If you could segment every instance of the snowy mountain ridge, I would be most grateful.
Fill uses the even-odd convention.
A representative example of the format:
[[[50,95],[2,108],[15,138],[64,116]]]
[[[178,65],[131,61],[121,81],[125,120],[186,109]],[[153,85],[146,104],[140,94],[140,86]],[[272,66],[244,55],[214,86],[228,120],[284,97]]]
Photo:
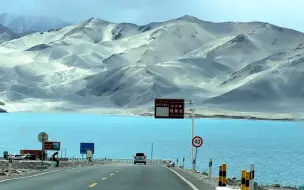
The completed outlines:
[[[6,41],[0,45],[0,51],[2,55],[0,59],[0,100],[11,107],[11,111],[72,111],[72,112],[109,109],[120,110],[137,109],[151,111],[154,99],[162,97],[194,99],[201,110],[218,109],[242,112],[276,112],[301,111],[301,105],[303,101],[304,89],[301,81],[304,77],[304,33],[261,22],[238,23],[234,22],[216,23],[205,21],[189,16],[185,16],[165,22],[151,23],[140,27],[131,23],[113,23],[95,18],[91,18],[83,22],[52,31],[32,33],[23,37]]]
[[[21,37],[17,34],[13,32],[8,28],[0,24],[0,44],[4,42],[9,41],[13,39],[14,39]]]
[[[45,17],[36,16],[24,15],[15,15],[4,13],[0,15],[0,24],[6,26],[6,27],[11,29],[14,33],[23,34],[24,34],[37,31],[38,32],[48,31],[48,30],[61,28],[69,25],[72,24],[58,19]]]

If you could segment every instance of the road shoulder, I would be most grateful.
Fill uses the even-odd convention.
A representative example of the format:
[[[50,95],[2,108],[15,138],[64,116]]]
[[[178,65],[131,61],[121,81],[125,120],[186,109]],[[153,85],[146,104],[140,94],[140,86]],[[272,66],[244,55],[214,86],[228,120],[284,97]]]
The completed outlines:
[[[214,190],[216,189],[211,186],[205,183],[201,180],[197,179],[195,176],[190,174],[184,170],[179,168],[169,168],[176,172],[184,178],[191,183],[197,188],[201,190]]]
[[[115,162],[105,162],[103,163],[92,163],[89,165],[76,164],[74,165],[62,167],[50,167],[46,169],[33,169],[32,171],[18,174],[14,174],[10,176],[0,176],[0,182],[11,180],[26,178],[31,177],[43,175],[49,174],[55,172],[59,172],[73,169],[82,168],[87,168],[97,166],[109,165],[116,164]]]

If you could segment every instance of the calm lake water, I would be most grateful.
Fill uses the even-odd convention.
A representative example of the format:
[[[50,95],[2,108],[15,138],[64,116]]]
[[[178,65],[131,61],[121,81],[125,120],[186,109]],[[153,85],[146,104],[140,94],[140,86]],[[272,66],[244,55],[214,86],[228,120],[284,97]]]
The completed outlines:
[[[150,158],[152,142],[154,146],[153,158],[180,160],[185,156],[186,160],[185,165],[190,168],[191,144],[191,119],[177,120],[168,120],[145,117],[69,114],[47,114],[25,113],[11,113],[9,114],[0,114],[1,127],[0,154],[6,150],[12,153],[19,153],[19,149],[40,149],[41,145],[36,136],[43,131],[49,133],[49,141],[58,141],[62,143],[61,147],[66,150],[66,157],[80,157],[80,142],[95,142],[95,157],[120,158],[131,158],[135,152],[145,152]],[[207,171],[209,159],[213,158],[213,174],[217,176],[219,164],[227,163],[228,178],[233,176],[240,178],[242,168],[248,170],[251,163],[255,164],[256,178],[257,183],[272,184],[276,183],[288,185],[298,185],[303,183],[304,159],[304,123],[294,122],[259,121],[216,119],[197,119],[195,134],[204,138],[204,145],[198,151],[197,169]]]

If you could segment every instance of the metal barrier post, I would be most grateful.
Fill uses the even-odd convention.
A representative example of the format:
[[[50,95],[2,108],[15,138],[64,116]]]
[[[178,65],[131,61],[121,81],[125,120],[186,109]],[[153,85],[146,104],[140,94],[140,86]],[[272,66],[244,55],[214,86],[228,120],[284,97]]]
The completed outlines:
[[[250,172],[246,172],[246,190],[249,190],[249,184],[250,176]]]
[[[223,164],[223,168],[222,179],[222,183],[223,187],[226,187],[226,177],[227,173],[226,175],[227,171],[227,165],[225,164]]]
[[[244,170],[242,171],[241,182],[241,190],[246,190],[246,170]]]
[[[251,164],[250,167],[250,181],[249,184],[250,182],[249,187],[250,190],[254,190],[254,164]]]
[[[219,187],[222,187],[222,183],[223,177],[222,178],[223,174],[223,166],[221,166],[223,165],[219,166],[219,182],[218,183]]]
[[[209,165],[209,174],[208,175],[210,180],[212,176],[212,158],[210,158]]]

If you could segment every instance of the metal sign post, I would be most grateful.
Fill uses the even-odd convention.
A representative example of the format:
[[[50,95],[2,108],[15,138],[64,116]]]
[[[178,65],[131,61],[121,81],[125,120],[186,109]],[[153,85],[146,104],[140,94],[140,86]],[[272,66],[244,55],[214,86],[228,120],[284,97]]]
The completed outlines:
[[[9,170],[9,176],[11,176],[12,160],[12,155],[10,154],[8,158],[9,160],[9,167],[8,172]]]
[[[154,116],[157,120],[157,118],[168,119],[184,119],[185,115],[185,110],[184,112],[185,104],[185,100],[183,99],[155,99],[154,114]],[[191,131],[192,135],[192,139],[194,138],[195,130],[195,110],[196,112],[195,106],[195,102],[196,101],[192,100],[191,101],[186,103],[190,103],[191,107],[190,109],[192,122],[192,127]],[[193,145],[191,145],[191,151],[192,171],[196,170],[195,169],[195,151]]]
[[[195,149],[194,163],[194,171],[196,171],[196,167],[197,153],[197,146]]]
[[[43,162],[45,158],[44,159],[45,152],[44,145],[44,141],[42,144],[42,149],[41,162],[42,160],[41,165],[43,165]]]
[[[195,155],[192,161],[192,171],[195,172],[196,162],[197,152],[197,148],[201,147],[203,144],[203,139],[199,136],[195,136],[192,140],[192,144],[194,148],[195,146]]]
[[[191,109],[190,107],[192,122],[192,139],[194,138],[195,126],[195,114],[196,108],[195,110],[194,100],[191,100],[190,103],[190,105],[192,105]],[[192,156],[191,154],[192,162],[192,170],[194,173],[195,169],[195,165],[194,150],[194,146],[191,146],[191,150]]]
[[[152,142],[151,151],[151,161],[152,163],[153,156],[154,146]]]
[[[48,134],[44,132],[41,132],[40,134],[39,132],[38,139],[42,144],[42,151],[41,160],[42,160],[41,164],[43,165],[44,155],[45,154],[44,143],[48,141]]]
[[[210,158],[209,165],[209,173],[208,174],[210,180],[212,176],[212,158]]]

